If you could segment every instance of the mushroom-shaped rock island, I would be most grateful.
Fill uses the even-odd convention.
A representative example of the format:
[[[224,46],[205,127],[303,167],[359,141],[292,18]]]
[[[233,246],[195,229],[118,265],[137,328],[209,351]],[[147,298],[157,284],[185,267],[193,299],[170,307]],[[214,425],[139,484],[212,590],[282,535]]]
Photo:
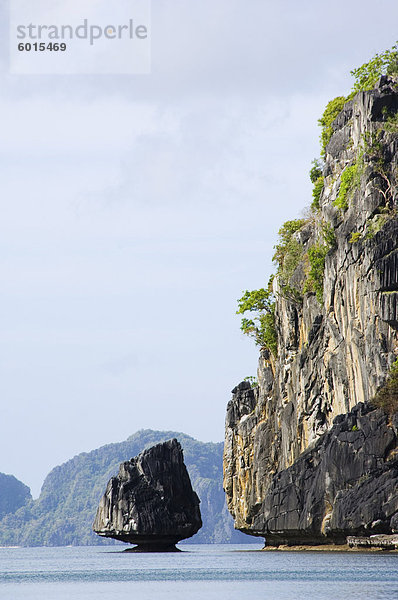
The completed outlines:
[[[113,538],[128,543],[136,544],[135,551],[176,551],[175,544],[179,541],[192,536],[201,528],[202,523],[199,505],[200,501],[193,489],[183,458],[183,452],[176,438],[143,451],[136,457],[128,461],[121,463],[118,475],[110,479],[103,497],[100,502],[92,529],[100,536]]]

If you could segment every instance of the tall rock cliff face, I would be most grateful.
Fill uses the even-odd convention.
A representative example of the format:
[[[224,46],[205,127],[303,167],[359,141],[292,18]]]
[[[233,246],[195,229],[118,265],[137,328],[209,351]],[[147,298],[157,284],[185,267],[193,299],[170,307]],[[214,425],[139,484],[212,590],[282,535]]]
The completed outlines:
[[[258,370],[258,387],[252,388],[246,381],[235,388],[227,410],[224,461],[224,484],[229,508],[237,528],[247,533],[266,537],[268,542],[325,541],[328,536],[337,541],[352,533],[390,532],[398,525],[397,422],[367,404],[386,380],[390,368],[398,354],[398,226],[395,178],[398,162],[398,128],[392,117],[398,110],[398,92],[395,83],[383,76],[376,90],[359,93],[346,104],[333,123],[333,134],[326,149],[324,184],[317,211],[293,234],[302,255],[289,279],[289,290],[294,289],[295,294],[287,293],[277,276],[274,281],[275,319],[278,347],[277,358],[265,349],[261,353]],[[309,274],[308,251],[324,239],[329,240],[323,276],[323,299],[307,289],[304,281]],[[342,198],[346,168],[356,173],[357,181]],[[367,504],[361,513],[360,503]]]

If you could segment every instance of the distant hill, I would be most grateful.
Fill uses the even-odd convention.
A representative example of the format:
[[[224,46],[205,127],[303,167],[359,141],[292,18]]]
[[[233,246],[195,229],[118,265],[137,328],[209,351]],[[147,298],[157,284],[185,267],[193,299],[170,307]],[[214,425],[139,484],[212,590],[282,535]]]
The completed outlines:
[[[107,445],[87,453],[80,454],[62,465],[55,467],[46,478],[42,487],[40,497],[17,510],[15,514],[4,516],[0,522],[0,545],[45,546],[86,545],[100,545],[117,543],[98,537],[91,529],[99,501],[111,476],[116,475],[120,463],[135,456],[144,449],[158,443],[176,437],[180,442],[184,451],[184,459],[190,475],[193,487],[200,497],[203,528],[188,542],[197,543],[249,543],[255,539],[234,530],[232,518],[227,511],[222,484],[222,465],[223,443],[204,443],[182,433],[169,431],[142,430],[129,437],[126,441]]]
[[[24,484],[13,476],[2,473],[0,473],[0,519],[2,519],[5,515],[14,513],[21,507],[27,504],[32,499],[29,487]]]

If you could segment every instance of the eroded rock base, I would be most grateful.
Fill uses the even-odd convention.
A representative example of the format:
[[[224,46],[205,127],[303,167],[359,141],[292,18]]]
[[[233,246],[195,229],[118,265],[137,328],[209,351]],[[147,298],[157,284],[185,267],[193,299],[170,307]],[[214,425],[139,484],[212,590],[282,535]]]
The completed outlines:
[[[143,545],[138,545],[134,547],[125,549],[124,552],[131,553],[162,553],[171,552],[173,553],[182,551],[172,544],[167,546],[150,544],[141,544]]]

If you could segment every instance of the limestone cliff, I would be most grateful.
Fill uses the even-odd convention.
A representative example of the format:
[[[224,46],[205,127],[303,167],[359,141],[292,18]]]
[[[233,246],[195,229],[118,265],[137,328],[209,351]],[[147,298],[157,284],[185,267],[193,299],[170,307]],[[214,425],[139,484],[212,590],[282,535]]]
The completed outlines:
[[[397,419],[386,416],[381,409],[375,410],[368,404],[385,381],[398,352],[398,225],[395,175],[398,163],[398,88],[392,80],[382,77],[376,90],[359,93],[347,103],[332,124],[333,131],[326,150],[323,172],[323,187],[317,207],[293,235],[300,256],[286,283],[277,276],[273,283],[277,353],[262,349],[258,370],[258,386],[252,388],[246,381],[235,389],[227,410],[224,462],[224,484],[229,508],[237,528],[247,533],[266,537],[269,542],[325,541],[327,535],[337,541],[346,535],[370,532],[390,533],[396,525],[398,508]],[[311,248],[325,249],[322,289],[317,295],[309,284]],[[355,172],[355,180],[347,184],[347,175]],[[367,504],[361,513],[360,503]]]

